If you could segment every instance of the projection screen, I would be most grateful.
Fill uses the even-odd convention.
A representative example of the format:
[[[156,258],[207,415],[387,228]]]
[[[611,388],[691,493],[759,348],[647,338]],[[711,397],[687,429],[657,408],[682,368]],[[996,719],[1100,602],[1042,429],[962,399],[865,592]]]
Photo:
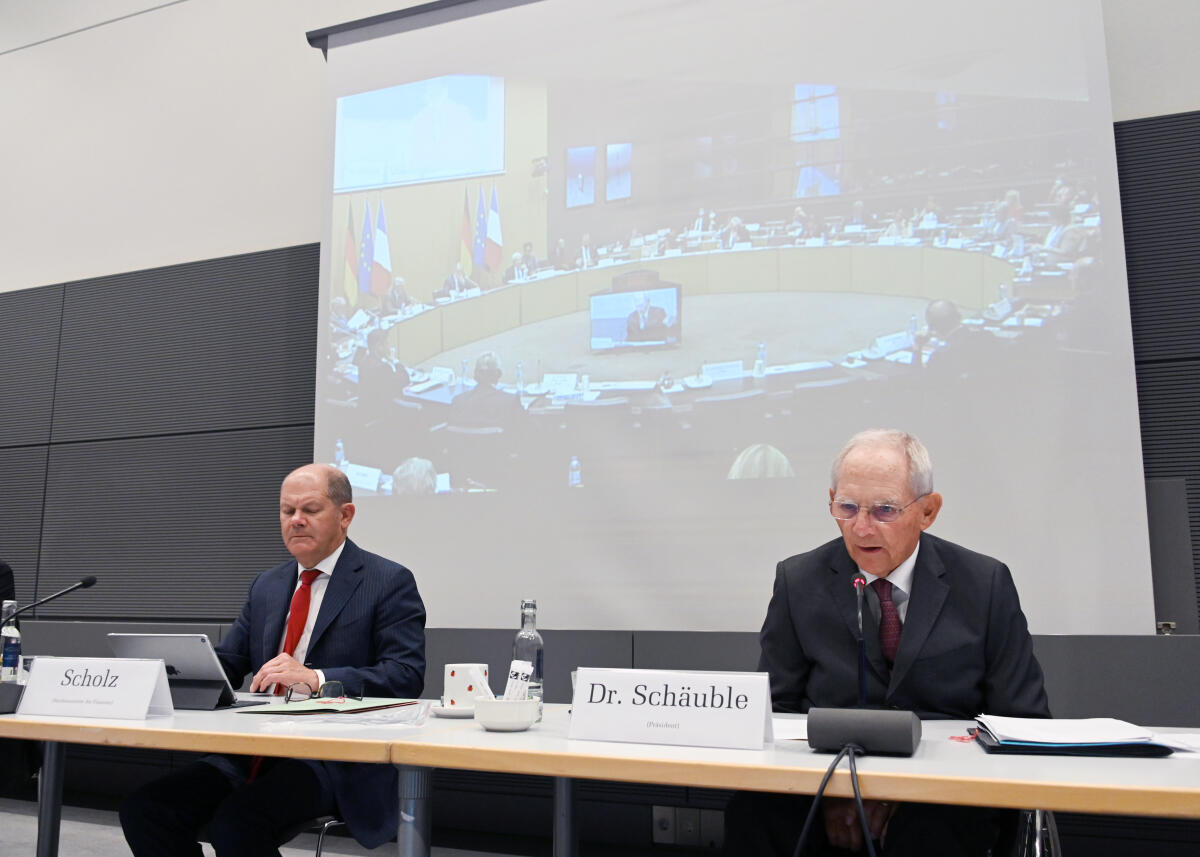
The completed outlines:
[[[1097,0],[983,6],[938,0],[863,8],[823,2],[616,0],[602,4],[548,0],[434,9],[329,38],[333,131],[322,269],[315,458],[340,463],[356,487],[355,539],[414,568],[434,627],[513,627],[521,597],[537,597],[547,628],[754,631],[762,621],[777,561],[838,536],[828,510],[829,464],[845,438],[859,429],[887,425],[915,432],[931,449],[944,508],[931,532],[1004,560],[1012,569],[1033,631],[1041,633],[1153,633],[1152,596],[1127,292],[1102,25]]]

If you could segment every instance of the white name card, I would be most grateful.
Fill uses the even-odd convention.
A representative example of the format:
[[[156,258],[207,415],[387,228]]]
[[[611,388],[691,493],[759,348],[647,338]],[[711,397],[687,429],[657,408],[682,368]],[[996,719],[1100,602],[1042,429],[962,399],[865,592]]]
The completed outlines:
[[[577,672],[568,738],[577,739],[758,750],[773,740],[769,684],[767,673],[680,671],[580,668]]]
[[[24,715],[47,715],[125,719],[144,719],[150,715],[170,715],[174,710],[163,660],[100,658],[66,658],[38,656],[33,661],[28,680],[17,713]]]

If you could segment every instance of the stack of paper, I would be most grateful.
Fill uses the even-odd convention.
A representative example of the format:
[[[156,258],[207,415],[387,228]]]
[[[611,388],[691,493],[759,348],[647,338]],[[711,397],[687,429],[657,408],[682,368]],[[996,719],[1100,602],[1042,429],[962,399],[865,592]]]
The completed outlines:
[[[1130,723],[1112,718],[1052,719],[1021,718],[981,715],[975,719],[979,727],[975,739],[989,752],[1083,755],[1146,756],[1167,756],[1173,751],[1170,747],[1157,741],[1150,731]]]

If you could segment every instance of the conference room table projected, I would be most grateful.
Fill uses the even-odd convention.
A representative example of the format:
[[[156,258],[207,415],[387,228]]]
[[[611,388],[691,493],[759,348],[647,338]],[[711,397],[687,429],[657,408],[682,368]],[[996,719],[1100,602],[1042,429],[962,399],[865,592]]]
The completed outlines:
[[[310,719],[239,715],[233,712],[177,712],[172,716],[133,721],[0,715],[0,736],[48,741],[39,810],[39,857],[53,857],[57,848],[64,743],[213,752],[248,753],[392,764],[399,766],[402,820],[397,854],[421,857],[428,854],[432,768],[448,768],[555,777],[554,854],[559,857],[575,853],[572,779],[586,779],[805,794],[815,793],[831,757],[811,750],[804,741],[778,740],[761,750],[727,750],[568,740],[569,710],[567,705],[546,705],[543,721],[520,733],[488,733],[471,720],[428,719],[421,727],[318,722]],[[1027,809],[1200,819],[1200,753],[1157,759],[990,755],[965,738],[971,722],[927,720],[917,752],[910,758],[867,756],[857,764],[863,798]],[[843,798],[853,795],[849,777],[843,769],[832,777],[826,793]],[[1161,734],[1182,733],[1181,729],[1162,729]]]

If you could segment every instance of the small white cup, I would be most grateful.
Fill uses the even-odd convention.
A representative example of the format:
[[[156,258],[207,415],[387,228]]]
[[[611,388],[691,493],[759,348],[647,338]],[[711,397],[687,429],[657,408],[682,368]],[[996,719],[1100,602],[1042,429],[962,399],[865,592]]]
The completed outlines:
[[[476,668],[486,681],[488,677],[488,664],[457,663],[445,665],[442,704],[444,708],[451,708],[459,710],[473,710],[477,696],[486,695],[485,691],[477,685],[472,668]]]

